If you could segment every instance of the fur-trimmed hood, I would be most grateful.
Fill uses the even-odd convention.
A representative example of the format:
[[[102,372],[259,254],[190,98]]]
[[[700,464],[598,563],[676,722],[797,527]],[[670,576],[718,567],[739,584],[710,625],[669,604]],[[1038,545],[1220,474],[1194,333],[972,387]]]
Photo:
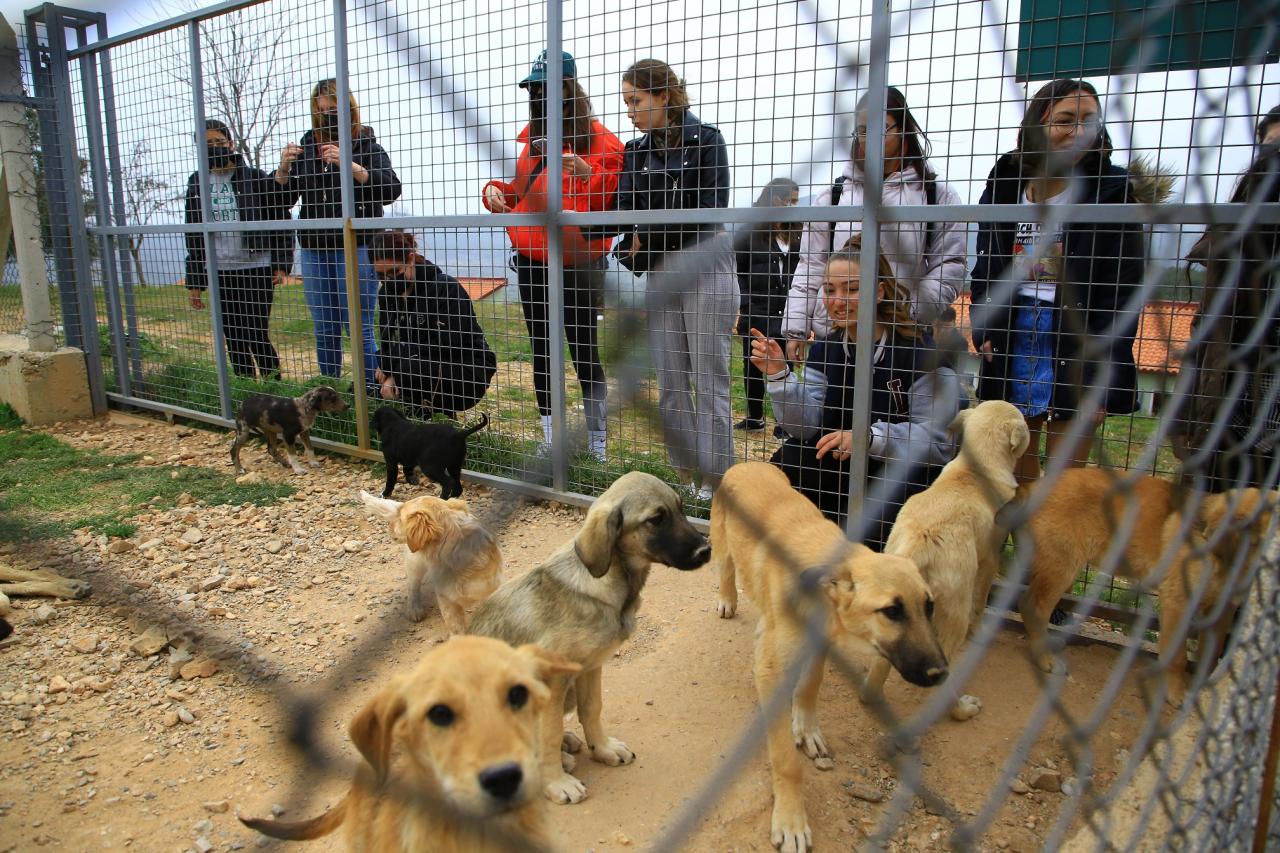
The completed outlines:
[[[1132,159],[1127,166],[1132,200],[1144,204],[1157,204],[1165,202],[1172,196],[1175,182],[1174,171],[1145,156]]]

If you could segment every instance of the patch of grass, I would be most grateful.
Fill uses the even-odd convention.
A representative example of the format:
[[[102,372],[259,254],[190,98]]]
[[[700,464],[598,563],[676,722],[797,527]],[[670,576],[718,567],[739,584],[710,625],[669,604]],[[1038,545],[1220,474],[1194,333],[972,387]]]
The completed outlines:
[[[291,485],[263,482],[242,485],[226,474],[202,467],[138,466],[136,455],[109,455],[81,450],[44,433],[24,430],[11,409],[0,409],[0,540],[19,541],[64,536],[81,527],[105,535],[127,537],[137,532],[130,520],[145,508],[167,509],[176,505],[178,497],[185,492],[208,504],[271,504],[295,492]]]

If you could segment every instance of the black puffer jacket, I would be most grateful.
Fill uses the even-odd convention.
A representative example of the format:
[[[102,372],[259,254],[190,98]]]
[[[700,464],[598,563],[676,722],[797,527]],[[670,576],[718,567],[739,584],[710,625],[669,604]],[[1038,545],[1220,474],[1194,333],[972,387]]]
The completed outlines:
[[[775,237],[772,226],[764,225],[740,232],[735,239],[736,266],[740,293],[740,310],[743,317],[762,318],[778,318],[779,331],[792,279],[799,262],[800,233],[795,233],[787,252],[782,251]]]
[[[290,206],[301,197],[300,219],[342,219],[341,173],[338,168],[325,164],[320,157],[320,146],[313,131],[307,131],[299,142],[304,151],[292,165],[287,186],[291,194]],[[355,218],[377,218],[383,216],[384,207],[399,198],[402,192],[402,184],[393,167],[389,155],[378,143],[372,128],[364,125],[352,141],[352,160],[370,172],[367,183],[354,182]],[[318,231],[299,231],[299,244],[306,249],[341,249],[343,245],[341,229]],[[363,245],[363,235],[357,231],[357,242]]]
[[[427,260],[420,258],[416,261],[414,280],[401,287],[399,282],[384,281],[380,290],[378,325],[380,344],[379,365],[384,373],[394,378],[406,404],[422,407],[432,413],[455,414],[472,408],[485,394],[496,371],[497,360],[478,322],[470,299],[458,280]]]
[[[1055,383],[1049,406],[1053,419],[1068,419],[1074,414],[1083,390],[1090,387],[1103,364],[1111,363],[1104,408],[1110,414],[1130,414],[1137,409],[1137,374],[1132,350],[1142,305],[1130,305],[1144,276],[1146,247],[1142,225],[1070,223],[1063,227],[1062,276],[1055,295]],[[982,362],[978,395],[980,399],[1006,399],[1010,373],[1010,348],[1015,288],[999,286],[1001,278],[1013,260],[1017,224],[1007,222],[980,224],[977,242],[977,260],[972,272],[972,341],[978,350],[987,342],[992,344],[993,360]],[[1084,177],[1080,203],[1112,204],[1159,200],[1145,182],[1136,181],[1127,169],[1111,165],[1098,174]],[[980,204],[1021,204],[1026,183],[1014,153],[1002,156],[989,176]],[[997,300],[997,290],[1009,291]]]
[[[723,136],[716,127],[703,123],[686,109],[679,130],[679,144],[666,148],[651,132],[626,143],[617,203],[617,209],[639,211],[673,209],[721,208],[728,206],[731,184],[727,146]],[[647,268],[653,268],[664,254],[698,242],[721,228],[713,224],[651,224],[635,226],[624,238],[620,251],[630,247],[630,241],[638,237],[648,257]]]
[[[244,163],[243,158],[238,156],[231,184],[236,197],[239,221],[244,222],[289,221],[293,199],[288,189],[276,183],[272,175]],[[272,271],[289,272],[293,265],[293,236],[288,230],[280,231],[243,231],[243,245],[248,252],[270,252]],[[192,289],[208,289],[208,278],[204,236],[197,233],[186,233],[185,240],[187,253],[185,261],[186,287]],[[203,221],[199,187],[199,172],[189,177],[185,198],[185,223],[198,224]]]

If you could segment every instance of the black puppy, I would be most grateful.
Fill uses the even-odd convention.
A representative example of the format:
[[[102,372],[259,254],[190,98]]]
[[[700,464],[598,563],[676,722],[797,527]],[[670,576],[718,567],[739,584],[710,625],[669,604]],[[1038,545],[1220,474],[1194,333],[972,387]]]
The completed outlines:
[[[259,433],[266,441],[269,453],[282,466],[289,467],[297,474],[307,473],[292,454],[295,441],[301,439],[305,449],[306,460],[313,468],[319,465],[310,441],[309,432],[319,412],[344,412],[350,407],[331,386],[321,385],[296,398],[259,394],[250,395],[242,403],[236,417],[236,435],[231,448],[231,459],[237,474],[246,473],[239,459],[240,449],[252,433]],[[284,456],[279,452],[282,447]]]
[[[415,468],[420,469],[424,475],[441,486],[441,498],[445,500],[462,495],[461,472],[466,459],[467,437],[489,425],[488,415],[482,414],[480,423],[464,430],[445,423],[412,423],[399,411],[391,407],[382,407],[375,412],[372,419],[373,427],[379,434],[387,471],[387,478],[382,497],[390,498],[396,483],[398,468],[403,468],[405,481],[414,485],[418,484]]]

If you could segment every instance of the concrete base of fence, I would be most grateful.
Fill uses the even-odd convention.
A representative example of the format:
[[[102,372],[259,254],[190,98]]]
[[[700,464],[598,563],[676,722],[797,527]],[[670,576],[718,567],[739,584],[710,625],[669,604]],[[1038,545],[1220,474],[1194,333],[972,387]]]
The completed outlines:
[[[84,355],[81,350],[65,347],[53,352],[32,352],[22,336],[0,336],[0,401],[9,404],[26,423],[36,425],[93,417],[93,410]]]

